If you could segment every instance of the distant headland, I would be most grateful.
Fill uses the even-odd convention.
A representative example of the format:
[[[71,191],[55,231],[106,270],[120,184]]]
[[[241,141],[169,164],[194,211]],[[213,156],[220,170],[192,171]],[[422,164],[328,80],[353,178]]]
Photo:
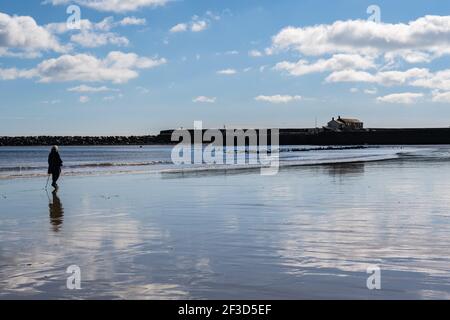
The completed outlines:
[[[306,128],[278,129],[280,145],[402,145],[419,145],[450,144],[450,128],[365,128],[362,120],[338,117],[332,119],[327,125],[321,128]],[[48,146],[52,145],[71,146],[89,146],[135,145],[139,146],[150,145],[175,144],[180,141],[172,141],[172,133],[176,130],[165,130],[156,135],[134,136],[28,136],[16,137],[0,136],[0,146]],[[228,129],[217,129],[225,135]],[[189,134],[194,135],[195,130],[191,129]],[[261,129],[255,129],[257,133]]]

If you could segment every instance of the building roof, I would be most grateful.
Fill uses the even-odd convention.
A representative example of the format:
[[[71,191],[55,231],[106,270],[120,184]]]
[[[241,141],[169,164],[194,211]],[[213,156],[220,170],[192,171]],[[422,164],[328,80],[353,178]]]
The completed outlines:
[[[345,124],[350,124],[361,123],[363,122],[358,119],[344,118],[339,118],[336,120]]]

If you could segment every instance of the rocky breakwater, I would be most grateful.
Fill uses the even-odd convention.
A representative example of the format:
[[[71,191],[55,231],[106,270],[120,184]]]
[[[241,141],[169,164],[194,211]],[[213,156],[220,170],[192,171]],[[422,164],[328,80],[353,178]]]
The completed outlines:
[[[0,146],[49,146],[54,145],[67,146],[100,145],[149,145],[162,143],[161,139],[157,136],[152,136],[106,136],[102,137],[82,136],[39,136],[17,137],[0,137]]]

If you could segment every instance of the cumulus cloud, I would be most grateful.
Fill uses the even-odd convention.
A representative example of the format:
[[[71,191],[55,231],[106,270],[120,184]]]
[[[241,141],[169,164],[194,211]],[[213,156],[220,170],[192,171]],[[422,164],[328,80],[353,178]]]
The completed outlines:
[[[145,18],[127,17],[126,17],[122,19],[118,24],[122,26],[129,26],[136,25],[134,26],[146,25],[146,23],[147,23]]]
[[[7,80],[11,80],[19,78],[37,78],[39,82],[47,83],[52,82],[82,81],[85,82],[101,82],[124,83],[139,76],[138,69],[150,69],[165,64],[167,61],[163,58],[154,58],[140,57],[133,53],[126,53],[115,51],[109,53],[104,59],[100,59],[94,56],[88,54],[64,55],[54,59],[49,59],[42,62],[34,68],[28,70],[6,69],[0,69],[0,79]]]
[[[434,91],[432,95],[432,100],[433,102],[442,103],[450,103],[450,92],[444,92]]]
[[[418,56],[422,55],[421,61],[427,54],[439,55],[439,53],[450,49],[450,16],[433,16],[429,15],[417,19],[406,24],[402,23],[393,24],[389,23],[376,23],[372,21],[359,20],[337,21],[332,24],[324,24],[300,28],[288,27],[283,29],[273,37],[271,50],[275,51],[292,49],[304,55],[315,56],[338,53],[355,53],[363,55],[383,54],[390,52],[419,52]],[[411,60],[418,60],[414,56]]]
[[[182,23],[178,24],[174,26],[170,29],[170,32],[173,33],[184,32],[188,30],[188,25],[185,23]]]
[[[134,11],[147,7],[156,7],[165,5],[169,0],[46,0],[43,2],[47,4],[60,5],[67,5],[73,3],[99,11],[121,13],[127,12]]]
[[[42,26],[39,26],[33,18],[29,16],[12,16],[0,12],[0,56],[31,57],[36,57],[40,51],[52,51],[62,53],[67,51],[68,47],[61,45],[56,37]]]
[[[450,91],[450,69],[442,70],[434,73],[428,72],[425,76],[418,78],[411,82],[412,87],[413,86],[426,88],[433,89],[437,89],[441,90]]]
[[[413,104],[415,103],[424,96],[422,93],[415,93],[405,92],[407,93],[402,93],[392,94],[376,98],[378,102],[380,102],[398,104]]]
[[[337,71],[332,73],[326,78],[326,82],[332,83],[341,82],[358,82],[371,83],[386,86],[401,86],[403,85],[441,91],[450,91],[450,69],[433,72],[426,68],[414,68],[402,71],[381,71],[373,74],[363,71],[352,70],[352,69]],[[369,94],[376,94],[376,88],[364,91]]]
[[[109,16],[98,22],[92,22],[87,19],[82,19],[80,22],[80,30],[73,30],[68,28],[67,23],[51,23],[46,25],[45,29],[51,33],[56,34],[62,34],[70,32],[76,32],[70,36],[70,40],[75,43],[83,47],[94,48],[106,45],[127,46],[129,45],[129,39],[114,32],[110,32],[113,28],[138,25],[146,25],[146,19],[141,19],[134,17],[126,17],[119,21],[115,21],[113,17]]]
[[[93,22],[87,19],[80,19],[80,28],[81,32],[85,32],[89,31],[91,32],[96,31],[100,31],[107,32],[116,27],[122,26],[120,27],[139,25],[146,25],[146,18],[137,18],[133,16],[126,17],[119,21],[115,21],[114,17],[110,16],[98,22]],[[45,25],[45,29],[54,34],[61,34],[69,32],[77,31],[78,30],[69,29],[66,22],[61,22],[59,23],[50,23]]]
[[[269,96],[265,95],[262,95],[255,97],[256,102],[257,101],[266,102],[276,104],[283,104],[302,100],[302,97],[298,95],[293,96],[291,95],[275,95]]]
[[[192,17],[192,19],[188,22],[179,23],[173,26],[169,31],[171,33],[178,33],[190,31],[193,32],[200,32],[206,30],[210,26],[213,21],[221,20],[221,17],[212,13],[211,11],[207,11],[203,18],[196,15]]]
[[[90,48],[94,48],[110,44],[120,46],[129,46],[129,41],[126,37],[120,36],[115,33],[108,32],[106,33],[96,33],[88,31],[83,31],[79,33],[71,36],[71,41],[80,45],[84,47]]]
[[[0,80],[14,80],[19,78],[28,79],[33,78],[35,74],[33,70],[22,70],[15,68],[10,68],[4,69],[0,68]]]
[[[203,96],[199,96],[193,99],[194,104],[195,103],[215,103],[217,99],[216,97],[209,97]]]
[[[193,21],[190,23],[180,23],[172,27],[170,30],[171,33],[177,33],[189,31],[196,32],[200,32],[206,30],[208,27],[208,22],[204,20],[199,20],[201,21]]]
[[[208,28],[208,23],[206,21],[202,20],[199,21],[196,21],[192,23],[191,27],[191,31],[194,32],[200,32]]]
[[[420,68],[413,68],[403,71],[383,71],[373,74],[363,71],[359,71],[351,69],[342,70],[331,73],[326,79],[327,82],[357,82],[374,83],[387,86],[400,85],[408,84],[410,81],[414,81],[416,79],[421,79],[429,77],[430,73],[428,69]]]
[[[433,71],[423,66],[403,69],[404,64],[429,64],[439,57],[450,54],[450,16],[436,16],[428,15],[406,23],[377,23],[370,21],[357,20],[337,21],[333,23],[302,27],[286,27],[272,38],[272,45],[264,51],[271,55],[284,51],[294,51],[303,57],[297,61],[281,61],[274,66],[275,70],[287,72],[294,76],[302,76],[313,73],[329,72],[324,81],[329,83],[346,82],[370,83],[375,85],[390,86],[410,86],[429,89],[433,91],[450,92],[450,69]],[[364,91],[368,94],[376,94],[375,89]]]
[[[363,57],[356,54],[336,54],[328,59],[321,59],[313,63],[309,63],[307,60],[302,59],[295,63],[284,61],[276,64],[275,70],[283,70],[289,72],[291,75],[298,76],[304,75],[312,73],[341,70],[348,69],[359,69],[363,70],[370,69],[375,67],[374,58],[369,56]]]
[[[217,71],[217,74],[224,75],[233,75],[237,73],[238,72],[234,69],[225,69]]]

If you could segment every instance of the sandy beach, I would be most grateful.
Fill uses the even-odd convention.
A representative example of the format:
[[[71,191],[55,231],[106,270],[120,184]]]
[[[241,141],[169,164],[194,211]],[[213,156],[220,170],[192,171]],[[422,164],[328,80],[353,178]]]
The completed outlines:
[[[439,159],[419,160],[412,157],[374,162],[296,167],[282,169],[277,176],[263,177],[258,172],[169,174],[160,173],[83,176],[63,176],[58,193],[45,192],[45,177],[10,179],[0,179],[0,288],[0,299],[20,298],[33,299],[103,299],[329,299],[411,299],[450,299],[450,192],[450,162]],[[381,269],[382,290],[368,290],[366,283],[368,277],[367,268],[377,264]],[[66,269],[72,265],[80,266],[82,290],[68,290]]]

